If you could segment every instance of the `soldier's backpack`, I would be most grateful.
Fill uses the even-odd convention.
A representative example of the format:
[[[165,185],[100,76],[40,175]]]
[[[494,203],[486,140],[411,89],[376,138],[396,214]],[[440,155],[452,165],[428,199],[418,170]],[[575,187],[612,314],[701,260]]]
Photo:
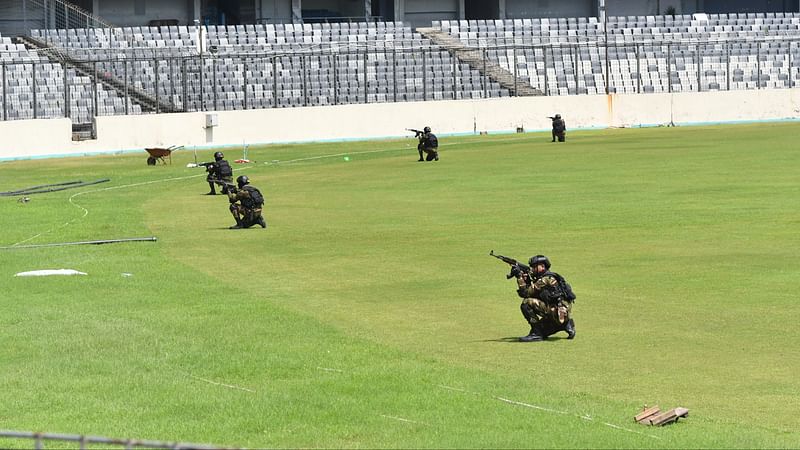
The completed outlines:
[[[259,208],[263,206],[264,202],[264,197],[257,188],[248,185],[243,188],[249,193],[251,202],[252,202],[254,208]]]
[[[563,295],[566,300],[573,301],[577,298],[573,291],[570,284],[559,274],[555,273],[551,274],[558,280],[559,286]]]
[[[432,133],[428,134],[427,142],[427,146],[430,148],[438,148],[438,140],[436,136]]]

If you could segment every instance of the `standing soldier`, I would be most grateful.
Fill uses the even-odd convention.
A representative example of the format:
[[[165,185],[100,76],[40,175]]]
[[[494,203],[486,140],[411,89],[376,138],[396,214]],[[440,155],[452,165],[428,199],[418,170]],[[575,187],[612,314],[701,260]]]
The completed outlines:
[[[228,195],[230,203],[230,210],[237,223],[229,229],[237,229],[248,228],[256,224],[260,225],[262,228],[266,228],[266,223],[262,215],[262,211],[264,200],[263,196],[258,189],[249,184],[248,176],[242,175],[237,178],[238,190],[232,187],[228,189]]]
[[[223,186],[222,189],[222,194],[227,194],[228,192],[226,185],[233,184],[233,172],[231,166],[224,158],[223,153],[218,151],[214,153],[215,162],[211,163],[203,163],[206,167],[208,173],[207,177],[207,181],[210,187],[210,191],[206,195],[216,195],[215,186],[215,181],[220,181]]]
[[[427,161],[439,161],[438,148],[438,138],[431,132],[431,128],[429,126],[425,126],[422,132],[417,131],[417,136],[419,140],[418,148],[419,156],[418,162]],[[423,153],[427,156],[423,160]]]
[[[557,139],[559,143],[565,141],[565,134],[566,128],[564,120],[561,118],[560,114],[556,114],[554,117],[550,117],[552,120],[552,142],[556,142]]]
[[[530,334],[519,339],[524,342],[532,342],[541,341],[551,334],[563,330],[567,332],[569,339],[573,339],[575,335],[574,321],[571,317],[571,312],[575,296],[571,288],[561,275],[549,270],[551,266],[549,259],[543,255],[537,255],[530,258],[529,262],[531,273],[531,277],[518,277],[518,295],[523,298],[521,309],[523,315],[531,326]]]

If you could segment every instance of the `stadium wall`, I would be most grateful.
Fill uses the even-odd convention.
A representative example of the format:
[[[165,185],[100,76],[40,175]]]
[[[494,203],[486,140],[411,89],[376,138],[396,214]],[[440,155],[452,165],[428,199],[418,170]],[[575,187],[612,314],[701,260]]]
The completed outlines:
[[[149,147],[187,146],[191,147],[236,146],[247,144],[368,139],[408,136],[404,128],[420,128],[428,124],[440,136],[463,134],[513,132],[520,126],[526,131],[550,130],[549,116],[559,112],[565,118],[569,129],[619,127],[657,126],[672,123],[679,125],[748,121],[800,119],[800,89],[633,95],[538,97],[527,97],[475,100],[342,105],[337,106],[128,116],[96,117],[97,140],[71,142],[71,125],[67,119],[32,120],[0,122],[0,134],[5,138],[0,144],[0,160],[136,151]],[[216,115],[217,126],[207,127],[207,115]]]

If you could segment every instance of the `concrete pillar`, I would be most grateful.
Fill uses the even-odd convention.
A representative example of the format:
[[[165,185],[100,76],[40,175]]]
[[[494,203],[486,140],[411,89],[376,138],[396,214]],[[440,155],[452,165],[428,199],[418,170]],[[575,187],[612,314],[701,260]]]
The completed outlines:
[[[394,21],[405,21],[405,7],[404,0],[394,0]]]
[[[498,0],[498,18],[501,19],[505,19],[507,18],[506,13],[506,0]]]
[[[93,0],[92,3],[92,14],[95,16],[102,17],[100,13],[100,0]]]
[[[195,20],[203,22],[202,21],[202,9],[201,0],[193,0],[192,9],[192,24]]]
[[[292,23],[297,24],[302,23],[302,0],[292,0],[291,4],[292,16]]]
[[[466,18],[465,11],[465,0],[459,0],[458,3],[458,15],[460,20],[464,20]]]
[[[364,15],[367,19],[372,16],[372,1],[370,0],[364,0]]]
[[[606,20],[606,13],[605,0],[598,0],[598,19],[599,23],[603,24],[604,29],[605,28]]]

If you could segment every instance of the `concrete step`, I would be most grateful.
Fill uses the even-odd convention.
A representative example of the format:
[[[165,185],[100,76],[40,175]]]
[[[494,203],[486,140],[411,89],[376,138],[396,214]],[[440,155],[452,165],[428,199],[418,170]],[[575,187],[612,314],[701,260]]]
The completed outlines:
[[[484,53],[479,49],[467,46],[463,42],[447,33],[434,28],[416,28],[418,32],[439,46],[446,49],[460,61],[465,63],[482,74],[499,83],[503,88],[507,89],[516,96],[538,96],[543,94],[540,90],[532,87],[526,80],[518,78],[495,62],[484,57]]]

